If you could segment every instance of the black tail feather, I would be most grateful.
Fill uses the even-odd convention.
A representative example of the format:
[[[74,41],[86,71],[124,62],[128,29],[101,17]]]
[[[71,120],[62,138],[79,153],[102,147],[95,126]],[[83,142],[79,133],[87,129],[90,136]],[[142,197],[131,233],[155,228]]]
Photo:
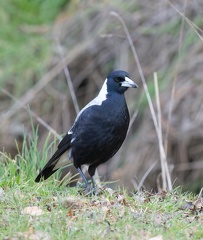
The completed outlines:
[[[36,178],[35,181],[36,182],[40,182],[40,180],[45,180],[50,177],[53,173],[54,173],[59,169],[53,170],[54,166],[50,166],[50,167],[43,169]]]
[[[58,147],[58,148],[54,154],[44,167],[37,177],[36,176],[35,182],[39,182],[40,180],[44,180],[51,176],[52,174],[58,170],[59,169],[54,169],[58,161],[62,154],[70,148],[71,140],[71,135],[69,134],[67,134],[61,142]]]

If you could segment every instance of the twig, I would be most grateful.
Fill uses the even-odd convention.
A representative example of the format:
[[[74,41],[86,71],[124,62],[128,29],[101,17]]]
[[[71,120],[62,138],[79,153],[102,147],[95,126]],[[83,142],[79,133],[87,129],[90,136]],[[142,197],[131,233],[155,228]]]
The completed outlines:
[[[19,100],[14,96],[6,90],[4,89],[0,89],[1,93],[2,92],[12,99],[15,103],[15,104],[21,108],[25,109],[26,111],[30,113],[32,117],[33,117],[42,125],[50,132],[59,139],[61,139],[61,136],[49,125],[41,118],[35,113],[26,106],[19,101],[21,100]]]
[[[85,50],[90,46],[92,45],[93,40],[88,40],[82,44],[68,53],[62,60],[47,73],[42,78],[41,80],[36,83],[33,87],[22,96],[19,100],[24,106],[35,98],[37,93],[43,89],[48,83],[52,81],[57,74],[58,74],[63,70],[64,64],[68,64],[74,60],[76,58]],[[18,111],[21,107],[16,103],[1,117],[1,122],[6,121],[18,112]]]
[[[167,0],[168,3],[181,15],[186,22],[190,25],[197,35],[201,40],[202,41],[203,41],[203,37],[198,33],[198,31],[202,33],[203,33],[203,30],[201,29],[188,18],[185,16],[185,14],[178,10],[175,6],[171,1]]]
[[[178,73],[180,65],[179,66],[179,61],[178,61],[175,68],[175,74],[172,85],[172,89],[171,93],[169,109],[168,116],[167,126],[166,129],[165,144],[165,150],[167,156],[168,146],[168,138],[170,126],[172,113],[174,103],[175,95],[176,86],[177,78]],[[178,55],[179,58],[177,59],[180,59],[181,46],[183,38],[183,31],[185,20],[184,22],[185,18],[184,16],[182,19],[180,34],[179,38]],[[185,14],[186,6],[186,0],[185,0],[184,5],[184,12]],[[173,7],[175,7],[174,5]]]
[[[162,128],[161,112],[160,101],[159,93],[158,82],[157,73],[154,73],[154,83],[155,87],[156,101],[158,117],[158,136],[159,146],[160,158],[161,162],[162,174],[163,188],[164,190],[169,189],[167,190],[172,190],[172,183],[169,170],[166,159],[166,155],[164,149],[163,143]]]
[[[73,103],[76,113],[77,114],[78,114],[80,110],[79,109],[78,101],[77,100],[73,85],[71,79],[68,67],[67,66],[67,65],[64,60],[64,56],[60,42],[58,38],[55,38],[56,43],[59,50],[59,52],[62,58],[63,69],[66,77],[67,82],[70,92]]]
[[[157,163],[157,161],[156,161],[152,163],[149,168],[142,177],[139,183],[138,187],[138,191],[139,193],[141,189],[145,180],[149,174],[155,166]]]
[[[130,120],[128,131],[128,133],[130,129],[136,118],[138,114],[138,110],[136,110],[132,116]]]

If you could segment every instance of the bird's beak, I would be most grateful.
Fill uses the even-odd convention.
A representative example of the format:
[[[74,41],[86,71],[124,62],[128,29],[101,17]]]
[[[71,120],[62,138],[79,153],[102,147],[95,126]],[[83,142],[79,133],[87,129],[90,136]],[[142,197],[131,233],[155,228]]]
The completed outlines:
[[[121,86],[129,88],[138,88],[138,85],[131,80],[130,78],[126,77],[125,76],[125,81],[121,83]]]

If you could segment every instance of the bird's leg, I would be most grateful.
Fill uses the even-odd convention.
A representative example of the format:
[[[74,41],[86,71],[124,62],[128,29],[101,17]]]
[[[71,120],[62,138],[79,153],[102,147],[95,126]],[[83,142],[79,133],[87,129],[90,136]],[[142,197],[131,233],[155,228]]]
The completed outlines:
[[[88,171],[89,174],[91,178],[93,189],[93,193],[96,194],[96,189],[97,191],[96,187],[97,187],[95,183],[94,177],[96,168],[97,168],[98,164],[93,164],[89,166]]]
[[[80,167],[77,168],[77,169],[85,183],[85,188],[86,188],[88,192],[92,189],[91,188],[85,176]]]
[[[93,189],[96,189],[96,184],[94,179],[92,175],[91,178]]]

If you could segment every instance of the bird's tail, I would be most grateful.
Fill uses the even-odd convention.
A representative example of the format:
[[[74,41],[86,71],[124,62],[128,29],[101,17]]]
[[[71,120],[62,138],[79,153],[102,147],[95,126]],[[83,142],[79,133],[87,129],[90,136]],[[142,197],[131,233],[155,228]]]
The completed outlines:
[[[41,179],[45,180],[50,177],[53,173],[57,171],[58,169],[53,170],[54,166],[50,166],[46,168],[41,171],[38,175],[35,180],[35,182],[39,182]]]
[[[68,159],[69,159],[67,146],[62,146],[64,147],[59,148],[51,158],[42,170],[38,175],[35,180],[35,182],[39,182],[41,180],[46,180],[48,178],[59,169],[59,168],[64,166],[68,164]]]

